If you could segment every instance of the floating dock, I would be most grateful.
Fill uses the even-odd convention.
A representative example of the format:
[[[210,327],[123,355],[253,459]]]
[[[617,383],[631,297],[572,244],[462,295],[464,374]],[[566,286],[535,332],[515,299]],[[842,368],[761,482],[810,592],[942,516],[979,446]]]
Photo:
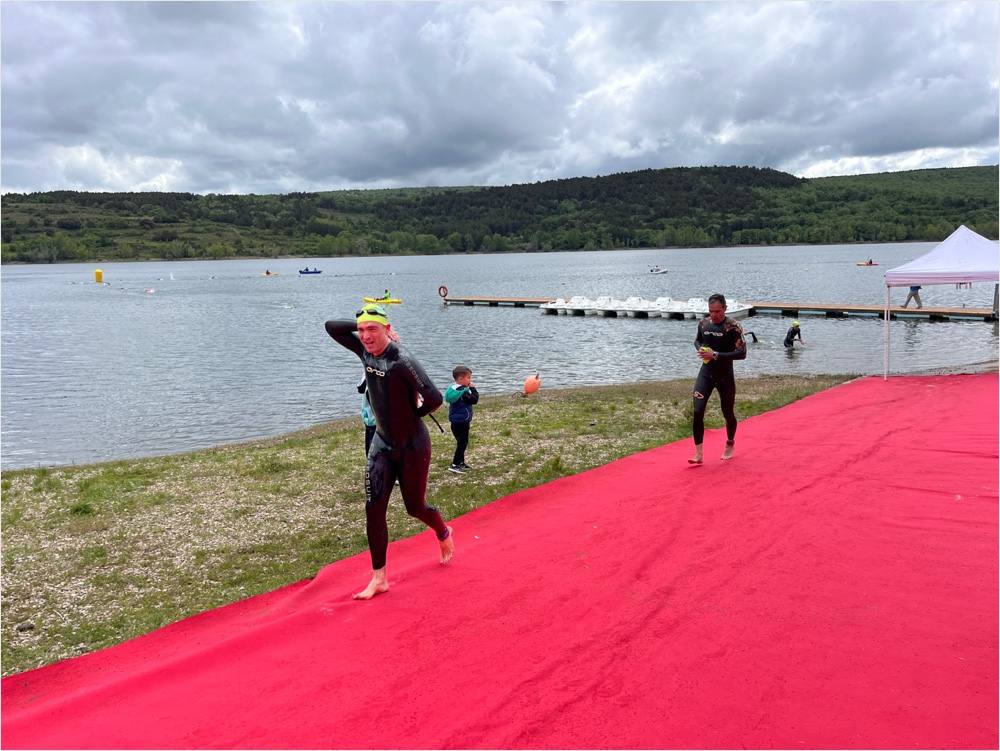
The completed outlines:
[[[748,316],[767,314],[796,317],[814,315],[832,318],[857,317],[882,317],[885,309],[880,305],[834,304],[826,303],[774,301],[754,301],[744,303],[751,306]],[[967,320],[992,322],[998,320],[996,312],[992,308],[938,307],[908,308],[892,305],[890,312],[891,319],[904,318],[944,321],[953,320]],[[558,297],[505,297],[472,295],[474,296],[443,296],[443,304],[469,306],[482,305],[494,307],[536,307],[556,301]],[[601,315],[616,317],[618,312],[610,308],[600,311]],[[581,310],[576,315],[586,314]]]
[[[500,306],[523,307],[538,307],[543,304],[551,302],[558,298],[553,297],[549,298],[516,298],[481,296],[447,296],[442,299],[446,305],[464,305],[468,306],[477,305]]]
[[[750,315],[771,314],[796,317],[814,315],[832,318],[857,317],[875,317],[880,318],[884,316],[884,305],[835,304],[774,301],[755,301],[746,303],[753,309]],[[940,307],[905,308],[901,306],[890,306],[890,319],[907,318],[937,320],[942,321],[957,320],[997,321],[997,314],[989,308]]]

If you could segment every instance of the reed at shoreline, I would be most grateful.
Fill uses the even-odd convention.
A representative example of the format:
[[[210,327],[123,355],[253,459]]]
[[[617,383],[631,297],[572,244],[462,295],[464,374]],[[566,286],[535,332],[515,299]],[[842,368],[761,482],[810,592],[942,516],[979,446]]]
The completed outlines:
[[[3,675],[12,674],[121,642],[190,615],[310,577],[326,564],[366,550],[363,504],[364,432],[359,418],[339,420],[281,437],[176,455],[80,466],[7,471],[2,478]],[[573,474],[691,434],[691,379],[662,382],[552,390],[530,396],[485,396],[476,411],[467,459],[474,469],[461,477],[447,472],[455,440],[428,422],[434,449],[427,497],[449,520],[518,490]],[[850,379],[850,375],[772,376],[738,379],[737,413],[742,418],[759,414]],[[421,532],[423,525],[407,516],[396,493],[388,509],[391,540]],[[714,398],[705,421],[710,429],[724,425]],[[744,443],[740,451],[778,450]]]

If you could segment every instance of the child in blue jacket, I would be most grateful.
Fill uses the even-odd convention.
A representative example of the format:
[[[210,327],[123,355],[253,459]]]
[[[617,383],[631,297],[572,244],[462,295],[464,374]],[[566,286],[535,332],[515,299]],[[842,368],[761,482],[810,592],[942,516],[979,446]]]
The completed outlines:
[[[473,415],[473,406],[479,402],[479,394],[472,381],[472,370],[466,366],[458,365],[453,370],[453,376],[455,383],[446,390],[444,397],[449,406],[449,418],[451,429],[457,444],[452,463],[448,468],[451,472],[462,474],[470,468],[465,462],[465,451],[468,445],[471,423]]]

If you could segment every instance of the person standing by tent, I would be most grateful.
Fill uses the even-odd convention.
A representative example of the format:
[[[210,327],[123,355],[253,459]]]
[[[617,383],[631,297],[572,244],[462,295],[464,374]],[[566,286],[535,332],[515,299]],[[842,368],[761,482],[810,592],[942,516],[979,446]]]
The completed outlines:
[[[902,307],[906,308],[911,299],[915,301],[916,306],[918,309],[922,308],[922,302],[919,293],[919,291],[922,287],[918,285],[911,285],[909,288],[909,292]]]
[[[733,361],[746,359],[746,348],[742,329],[735,320],[725,315],[727,306],[725,297],[721,294],[714,294],[708,298],[709,317],[699,321],[694,343],[702,364],[695,383],[693,394],[694,401],[693,434],[696,454],[688,461],[692,464],[701,464],[703,460],[704,415],[708,400],[713,390],[718,389],[723,414],[726,423],[727,441],[721,458],[728,461],[733,455],[737,421],[734,408],[736,392]]]
[[[399,337],[391,328],[385,308],[369,303],[357,312],[355,320],[330,320],[325,323],[326,332],[337,342],[357,355],[364,363],[368,397],[376,419],[376,430],[367,459],[365,478],[365,495],[366,529],[373,569],[371,580],[363,590],[353,595],[354,599],[367,600],[390,589],[386,569],[388,534],[386,516],[388,503],[395,481],[399,479],[401,492],[407,512],[434,530],[440,545],[440,563],[447,563],[455,552],[452,531],[438,510],[426,504],[426,492],[431,453],[430,437],[421,418],[441,406],[443,398],[418,361],[398,346]]]

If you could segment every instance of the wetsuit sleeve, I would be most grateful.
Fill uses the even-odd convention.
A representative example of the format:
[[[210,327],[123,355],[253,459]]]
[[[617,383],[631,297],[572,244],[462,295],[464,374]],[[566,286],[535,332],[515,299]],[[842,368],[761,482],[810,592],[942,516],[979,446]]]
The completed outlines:
[[[462,393],[462,400],[470,404],[474,405],[478,403],[479,399],[479,395],[477,389],[474,387],[470,387]]]
[[[734,336],[734,350],[727,352],[717,352],[717,359],[741,360],[746,359],[747,354],[742,329],[738,323],[732,322],[729,332]]]
[[[417,415],[421,417],[435,411],[443,402],[443,397],[417,361],[408,356],[403,356],[400,363],[404,366],[403,370],[409,377],[416,393],[422,397],[423,403],[417,410]]]
[[[361,357],[364,351],[364,349],[356,333],[357,329],[357,325],[355,321],[349,320],[328,320],[325,324],[326,331],[333,339],[343,346]]]
[[[703,346],[704,342],[702,332],[702,321],[699,321],[697,328],[696,336],[694,341],[694,345],[696,350]]]

